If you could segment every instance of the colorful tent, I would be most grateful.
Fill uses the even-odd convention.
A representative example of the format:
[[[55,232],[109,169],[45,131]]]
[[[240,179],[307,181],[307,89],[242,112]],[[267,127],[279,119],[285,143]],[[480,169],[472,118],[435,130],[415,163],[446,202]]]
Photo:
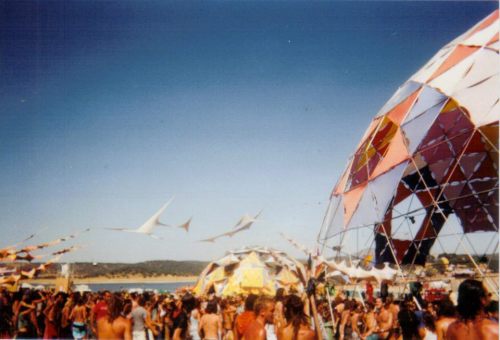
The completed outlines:
[[[268,295],[273,296],[278,288],[293,289],[300,292],[304,290],[305,271],[303,265],[297,261],[289,257],[283,252],[269,248],[259,247],[250,247],[229,252],[226,256],[209,264],[201,274],[195,286],[194,291],[195,295],[202,295],[213,292],[218,296],[247,295],[251,293]]]
[[[498,232],[498,120],[500,116],[499,91],[499,10],[496,11],[444,47],[422,68],[407,80],[380,110],[366,131],[332,193],[330,202],[318,240],[323,246],[332,247],[339,252],[343,252],[349,230],[352,243],[354,238],[365,247],[375,244],[375,263],[423,264],[447,220],[453,217],[460,225],[459,233]],[[402,224],[410,226],[406,235],[398,230]]]

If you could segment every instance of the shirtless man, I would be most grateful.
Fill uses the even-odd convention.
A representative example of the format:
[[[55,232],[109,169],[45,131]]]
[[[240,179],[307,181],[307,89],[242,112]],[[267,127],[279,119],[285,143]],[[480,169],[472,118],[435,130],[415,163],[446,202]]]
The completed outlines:
[[[253,294],[250,294],[245,301],[244,307],[244,311],[236,317],[234,324],[233,336],[235,340],[240,340],[243,336],[249,326],[255,319],[254,307],[257,296]]]
[[[400,308],[399,303],[394,300],[392,296],[389,296],[387,301],[388,307],[389,310],[392,315],[393,319],[393,328],[395,328],[399,327],[398,322],[398,317],[397,317],[400,310]]]
[[[355,304],[356,303],[351,300],[347,300],[344,302],[344,306],[343,310],[340,315],[339,338],[340,340],[352,338],[352,329],[350,321],[351,317],[351,311],[353,308],[353,304]]]
[[[132,329],[130,320],[126,319],[121,315],[123,308],[123,304],[122,300],[119,296],[115,295],[110,298],[107,310],[107,316],[101,318],[97,320],[97,339],[117,339],[132,340]]]
[[[224,337],[224,339],[231,340],[233,340],[234,336],[233,335],[233,328],[236,312],[236,308],[233,304],[233,300],[223,300],[221,304],[222,314],[222,322]]]
[[[361,336],[362,339],[376,339],[379,337],[375,334],[377,327],[377,323],[375,314],[373,310],[373,304],[368,302],[365,303],[366,308],[366,312],[364,316],[364,319],[365,331]]]
[[[389,310],[387,304],[384,304],[381,298],[376,298],[376,310],[377,308],[376,318],[378,326],[377,331],[376,331],[380,339],[386,339],[388,338],[393,327],[393,315]]]
[[[198,331],[201,339],[208,340],[216,340],[220,339],[220,335],[222,331],[222,321],[221,317],[217,313],[217,303],[214,299],[208,302],[206,309],[206,313],[201,318],[198,327]]]
[[[352,329],[352,337],[356,339],[360,338],[362,333],[364,329],[362,319],[362,306],[361,304],[357,304],[354,308],[349,321],[351,325]]]
[[[266,340],[267,336],[265,327],[267,323],[273,323],[275,305],[274,307],[274,301],[267,297],[260,297],[255,303],[254,310],[256,318],[249,326],[243,336],[243,339],[248,340]]]
[[[446,337],[446,333],[450,324],[456,321],[456,311],[454,306],[451,300],[446,299],[446,300],[441,301],[439,306],[438,313],[438,318],[436,322],[436,332],[438,340],[444,340]]]
[[[459,315],[459,319],[450,325],[446,333],[446,339],[451,340],[468,340],[475,339],[480,340],[499,339],[499,327],[498,323],[488,319],[484,311],[485,306],[489,303],[487,294],[485,289],[480,281],[468,279],[462,282],[459,287],[458,296],[458,303],[457,310]]]

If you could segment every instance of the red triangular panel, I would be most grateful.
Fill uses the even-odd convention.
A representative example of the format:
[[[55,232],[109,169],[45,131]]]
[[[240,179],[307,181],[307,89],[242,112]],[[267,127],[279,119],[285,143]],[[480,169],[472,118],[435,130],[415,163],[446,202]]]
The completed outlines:
[[[437,183],[441,183],[443,179],[448,173],[452,164],[453,164],[454,158],[448,158],[450,159],[446,159],[433,163],[429,164],[429,167],[431,171],[433,176]]]
[[[466,182],[456,182],[458,183],[448,184],[446,185],[443,191],[444,195],[451,207],[454,207],[456,200],[460,195],[463,189],[466,184]],[[439,199],[442,200],[442,198]]]
[[[465,153],[469,154],[470,153],[484,152],[485,150],[485,145],[480,133],[476,131],[469,142],[468,143],[465,150]]]
[[[487,157],[484,156],[486,156],[484,152],[482,153],[477,153],[467,154],[462,156],[459,161],[460,167],[461,167],[463,172],[468,179],[472,178],[479,167],[481,162]]]
[[[411,241],[407,240],[403,240],[393,239],[392,242],[394,250],[398,263],[401,263],[405,254],[410,246],[411,245]]]
[[[482,179],[489,177],[490,178],[498,178],[498,173],[497,164],[493,163],[493,162],[489,157],[485,157],[485,158],[480,165],[476,170],[471,177],[471,178],[475,178]]]
[[[412,194],[412,193],[401,181],[396,192],[395,198],[393,203],[393,207],[394,206],[401,202]]]

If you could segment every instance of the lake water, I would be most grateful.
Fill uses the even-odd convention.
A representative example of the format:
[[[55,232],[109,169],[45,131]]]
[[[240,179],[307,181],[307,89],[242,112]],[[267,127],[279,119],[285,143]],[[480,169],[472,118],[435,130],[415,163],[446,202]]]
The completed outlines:
[[[190,286],[194,285],[194,282],[175,282],[171,283],[127,283],[105,284],[87,284],[94,293],[101,290],[108,290],[113,292],[117,291],[128,290],[134,288],[140,288],[144,290],[157,290],[161,292],[167,291],[170,292],[175,292],[176,289],[185,286]]]

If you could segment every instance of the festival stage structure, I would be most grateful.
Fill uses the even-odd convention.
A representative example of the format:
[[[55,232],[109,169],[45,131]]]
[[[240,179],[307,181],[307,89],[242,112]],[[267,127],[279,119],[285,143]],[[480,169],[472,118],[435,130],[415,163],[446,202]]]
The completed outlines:
[[[428,63],[405,82],[375,116],[348,162],[346,168],[334,188],[318,238],[319,249],[324,257],[356,257],[360,260],[369,254],[374,254],[373,265],[391,263],[405,275],[401,268],[411,268],[425,264],[432,249],[447,253],[451,242],[457,245],[453,252],[467,253],[478,276],[483,276],[483,271],[477,262],[478,256],[489,255],[490,260],[498,250],[498,139],[500,110],[499,97],[499,11],[497,10],[469,30],[442,48]],[[498,282],[490,282],[493,287],[498,292]]]
[[[285,253],[281,251],[269,248],[261,247],[247,247],[242,249],[230,251],[222,258],[209,264],[200,275],[193,292],[197,295],[203,295],[214,293],[218,296],[227,296],[255,294],[261,294],[273,296],[278,288],[283,288],[287,291],[303,292],[306,280],[306,274],[304,266],[299,262],[290,257]]]

